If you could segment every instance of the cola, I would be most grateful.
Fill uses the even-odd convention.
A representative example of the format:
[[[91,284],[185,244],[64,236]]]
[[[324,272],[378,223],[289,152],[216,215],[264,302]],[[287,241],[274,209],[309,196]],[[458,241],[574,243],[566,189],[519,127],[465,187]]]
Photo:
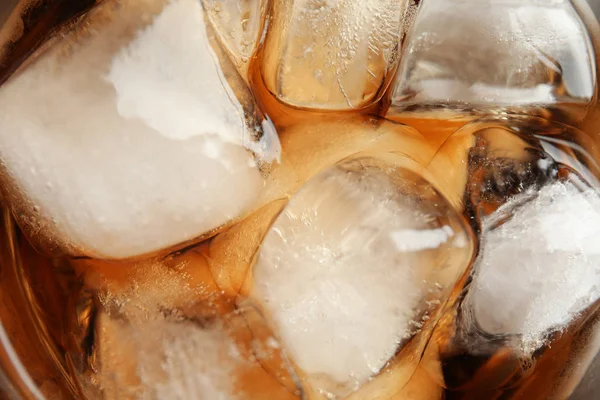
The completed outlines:
[[[566,399],[573,394],[598,352],[600,181],[596,76],[599,27],[587,4],[577,1],[384,1],[158,0],[56,1],[18,2],[0,11],[0,83],[0,178],[2,213],[0,250],[0,387],[7,398],[164,399]]]

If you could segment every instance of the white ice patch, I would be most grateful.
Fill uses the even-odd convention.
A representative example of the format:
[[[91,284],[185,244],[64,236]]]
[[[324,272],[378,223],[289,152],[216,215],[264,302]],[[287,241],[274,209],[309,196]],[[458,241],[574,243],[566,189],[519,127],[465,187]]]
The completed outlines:
[[[473,282],[468,299],[478,323],[486,332],[495,334],[508,333],[523,335],[523,347],[528,351],[537,349],[546,332],[564,326],[600,297],[600,197],[595,190],[580,191],[573,183],[554,183],[544,187],[535,198],[517,208],[508,221],[495,228],[498,219],[523,202],[523,198],[516,198],[501,209],[485,223],[481,255],[476,266],[478,272]]]
[[[117,106],[120,115],[127,119],[137,118],[166,137],[173,139],[186,139],[199,135],[213,134],[230,143],[241,144],[245,128],[243,108],[237,102],[222,73],[209,44],[200,1],[192,0],[178,0],[168,5],[152,24],[140,32],[134,40],[114,57],[107,78],[116,90]]]
[[[391,237],[399,251],[417,251],[437,248],[454,236],[453,230],[448,226],[441,227],[443,228],[424,230],[417,230],[405,229],[391,232]]]
[[[171,0],[158,15],[147,13],[164,2],[151,2],[122,1],[116,11],[112,2],[105,2],[89,14],[89,30],[75,38],[69,35],[5,84],[0,91],[0,159],[19,190],[27,198],[20,203],[32,205],[18,211],[29,220],[49,222],[37,231],[53,231],[59,241],[73,245],[81,253],[100,258],[123,258],[151,252],[192,239],[225,223],[253,208],[263,186],[261,175],[248,148],[278,152],[277,134],[268,130],[260,143],[250,143],[251,127],[246,127],[242,108],[223,76],[207,40],[202,8],[198,0]]]
[[[153,356],[143,353],[139,353],[140,361],[139,369],[142,381],[152,398],[180,400],[190,399],[207,400],[235,400],[239,398],[233,394],[236,381],[235,373],[237,368],[246,361],[240,357],[239,352],[232,340],[228,337],[226,332],[218,329],[204,330],[185,324],[163,323],[165,327],[161,327],[163,359],[161,363],[157,363]],[[159,349],[143,349],[147,352],[155,352]],[[148,332],[141,332],[142,336]]]
[[[308,182],[292,200],[276,221],[264,240],[254,271],[256,295],[273,319],[284,345],[292,359],[313,381],[318,388],[342,396],[349,390],[355,389],[379,371],[394,354],[403,341],[413,335],[420,325],[420,312],[425,308],[423,299],[437,283],[443,288],[451,287],[457,276],[456,271],[439,260],[450,262],[448,254],[453,246],[448,239],[452,235],[468,240],[452,209],[444,208],[444,199],[422,196],[426,183],[415,184],[408,176],[402,190],[382,171],[349,172],[336,167]],[[447,216],[449,226],[442,226],[432,210]]]

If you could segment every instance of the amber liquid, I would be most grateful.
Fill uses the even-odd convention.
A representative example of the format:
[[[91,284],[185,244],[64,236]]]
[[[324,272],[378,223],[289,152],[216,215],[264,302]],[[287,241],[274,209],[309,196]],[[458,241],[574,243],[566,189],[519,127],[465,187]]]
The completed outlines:
[[[135,398],[136,391],[124,395],[119,388],[144,386],[135,373],[138,354],[130,349],[130,341],[119,336],[125,332],[113,316],[132,321],[157,312],[156,318],[170,320],[175,314],[180,322],[203,325],[238,308],[252,286],[252,263],[267,230],[287,202],[287,197],[273,201],[232,226],[224,227],[203,242],[152,259],[115,262],[89,259],[52,259],[39,254],[27,241],[7,211],[3,211],[0,241],[0,319],[8,340],[0,352],[0,361],[4,369],[7,395],[33,399],[41,393],[49,399],[88,398]],[[388,111],[385,99],[359,112],[314,112],[287,107],[265,89],[257,62],[252,62],[249,71],[251,88],[261,110],[271,118],[280,136],[283,157],[281,175],[289,180],[288,192],[292,193],[318,171],[354,153],[377,150],[384,151],[402,141],[394,131],[400,123],[414,128],[422,135],[423,143],[406,150],[423,156],[432,173],[437,174],[443,190],[463,203],[464,218],[470,224],[476,224],[482,213],[490,213],[520,189],[518,184],[481,201],[469,186],[486,185],[485,169],[469,168],[468,161],[474,157],[473,149],[461,148],[456,133],[469,134],[468,124],[483,115],[455,112],[438,108],[389,113],[387,123],[382,118]],[[525,365],[500,349],[484,357],[470,356],[469,349],[452,345],[462,289],[468,280],[466,276],[455,289],[452,302],[440,324],[447,329],[432,337],[442,366],[441,379],[432,377],[424,365],[433,350],[423,355],[423,361],[406,385],[392,395],[392,399],[546,399],[563,395],[556,387],[572,388],[581,376],[568,374],[597,324],[598,307],[591,307],[564,332],[556,334],[548,345],[538,350],[532,363]],[[585,184],[594,185],[600,174],[592,161],[600,161],[597,138],[584,132],[595,132],[593,116],[574,125],[569,112],[547,111],[540,120],[530,120],[527,124],[538,124],[539,132],[531,146],[542,149],[551,146],[561,175],[576,174]],[[32,24],[14,44],[0,73],[0,81],[6,79],[44,40],[49,32],[73,21],[95,2],[53,2],[55,8],[43,13],[36,8],[30,11]],[[282,363],[263,360],[258,366],[239,372],[239,391],[271,399],[312,398],[317,395],[304,390],[285,372],[276,370]],[[527,163],[519,138],[501,143],[505,151]],[[241,328],[235,325],[244,349],[247,332],[255,333],[262,328],[248,317]],[[375,144],[357,128],[365,124],[382,129],[382,139]],[[544,119],[567,123],[583,130],[551,126],[544,132]],[[529,184],[544,181],[535,171],[518,183]],[[369,390],[389,381],[376,377],[369,384]],[[246,350],[260,360],[252,347]],[[453,164],[462,154],[464,163]],[[302,126],[303,135],[293,134]],[[25,377],[21,368],[26,370],[30,378]]]

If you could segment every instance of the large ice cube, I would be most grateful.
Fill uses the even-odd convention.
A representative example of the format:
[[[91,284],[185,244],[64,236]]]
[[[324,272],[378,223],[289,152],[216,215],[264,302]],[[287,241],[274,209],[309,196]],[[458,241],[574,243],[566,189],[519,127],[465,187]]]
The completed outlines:
[[[300,393],[294,386],[288,388],[279,380],[286,379],[293,384],[294,380],[277,341],[273,336],[255,338],[242,314],[229,316],[225,321],[210,322],[178,320],[155,320],[132,324],[125,319],[102,311],[97,319],[98,361],[100,366],[98,381],[107,399],[131,399],[138,398],[163,399],[200,399],[247,400],[261,398],[282,400],[297,399]]]
[[[517,196],[485,221],[481,253],[476,266],[476,274],[463,307],[467,310],[471,310],[473,319],[481,329],[490,334],[517,334],[521,338],[519,345],[526,354],[530,354],[544,344],[545,335],[565,326],[587,307],[600,298],[600,251],[597,244],[600,239],[600,197],[595,189],[582,189],[570,181],[553,183],[544,187],[537,194],[527,193]]]
[[[408,0],[369,0],[365,1],[343,0],[298,0],[294,1],[276,1],[271,4],[269,26],[261,52],[261,73],[267,89],[282,101],[293,106],[324,109],[345,109],[360,108],[375,100],[393,71],[398,59],[398,47],[403,28],[405,12],[413,9]]]
[[[234,67],[216,44],[211,28],[205,25],[202,6],[195,0],[146,0],[118,2],[105,1],[88,15],[84,24],[67,33],[0,89],[0,154],[3,182],[17,216],[35,240],[54,236],[52,245],[66,247],[73,253],[106,258],[124,258],[154,251],[195,238],[228,222],[255,207],[263,182],[255,158],[268,162],[277,157],[277,137],[255,113],[250,94]]]
[[[235,357],[235,349],[232,343],[218,330],[204,330],[191,323],[150,322],[138,328],[113,318],[106,314],[100,314],[98,321],[98,332],[101,368],[100,383],[107,399],[129,398],[133,399],[143,394],[147,398],[166,398],[183,399],[191,397],[201,399],[232,399],[235,380],[230,374],[240,360]],[[150,330],[153,334],[147,335]]]
[[[450,2],[443,0],[428,0],[422,4],[407,43],[392,96],[394,105],[403,108],[412,104],[445,103],[461,107],[509,106],[551,104],[562,102],[588,104],[595,92],[595,60],[586,27],[569,0],[544,1],[532,0],[468,1]]]
[[[236,294],[223,291],[217,286],[200,246],[159,259],[136,262],[122,262],[90,260],[75,260],[73,265],[84,280],[87,290],[94,294],[97,311],[91,313],[95,326],[92,348],[92,375],[87,383],[91,386],[97,386],[110,398],[169,398],[234,399],[238,400],[262,398],[291,399],[301,396],[297,380],[277,339],[256,307],[249,301],[236,298]]]
[[[381,370],[430,318],[435,319],[437,309],[466,267],[471,256],[472,245],[462,220],[422,173],[422,167],[405,157],[388,153],[373,153],[374,155],[356,156],[328,169],[307,182],[292,199],[266,235],[254,267],[254,295],[270,315],[286,349],[314,388],[331,396],[344,395],[358,388]],[[402,388],[403,382],[389,382]]]

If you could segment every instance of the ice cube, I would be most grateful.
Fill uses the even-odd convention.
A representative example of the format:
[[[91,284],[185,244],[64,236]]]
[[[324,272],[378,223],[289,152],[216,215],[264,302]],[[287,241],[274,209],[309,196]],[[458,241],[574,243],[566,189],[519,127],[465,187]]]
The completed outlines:
[[[485,221],[481,252],[475,267],[477,271],[465,302],[464,309],[471,309],[473,318],[479,327],[489,334],[515,334],[520,336],[520,347],[525,354],[530,354],[544,344],[545,336],[552,331],[563,328],[586,308],[600,298],[600,251],[597,244],[600,239],[600,197],[595,189],[583,189],[571,181],[553,183],[542,188],[537,194],[527,193],[517,196]]]
[[[423,167],[406,157],[389,153],[374,153],[370,155],[357,155],[329,168],[306,183],[292,199],[266,235],[253,270],[254,282],[253,295],[270,316],[291,358],[315,389],[332,397],[345,395],[357,389],[384,368],[394,356],[429,320],[434,321],[438,307],[467,267],[472,251],[472,243],[461,218],[423,175]],[[408,373],[389,383],[401,388],[415,369]],[[358,398],[377,398],[359,394]],[[412,354],[420,354],[417,347]]]
[[[247,77],[249,60],[253,54],[259,38],[266,5],[266,0],[202,0],[207,16],[213,25],[221,41],[245,79]]]
[[[270,10],[268,30],[261,51],[261,73],[267,89],[283,102],[298,107],[326,109],[350,109],[363,107],[375,100],[397,65],[399,41],[402,33],[405,13],[415,7],[406,0],[371,0],[358,2],[351,0],[299,0],[273,2]]]
[[[143,2],[123,1],[116,8],[113,0],[104,2],[88,14],[85,23],[66,34],[0,89],[0,156],[3,185],[9,188],[7,195],[22,224],[34,239],[68,249],[71,253],[103,258],[125,258],[155,251],[193,239],[223,225],[256,207],[263,183],[256,161],[269,162],[277,158],[278,138],[257,113],[248,90],[231,63],[216,44],[212,31],[204,22],[202,5],[196,0],[148,0]]]
[[[73,262],[77,272],[82,276],[88,289],[96,294],[95,341],[91,347],[94,351],[92,358],[94,377],[87,383],[98,386],[110,398],[166,398],[185,399],[190,398],[213,399],[218,398],[239,400],[260,398],[293,399],[301,395],[295,375],[279,342],[256,307],[250,302],[220,290],[216,285],[204,254],[197,247],[157,260],[123,263],[89,260],[77,260]]]
[[[155,321],[138,326],[132,325],[103,313],[98,317],[99,361],[101,365],[99,379],[103,392],[108,399],[133,399],[142,395],[146,398],[164,398],[183,399],[187,398],[210,399],[234,399],[233,392],[235,381],[231,374],[238,362],[232,342],[218,330],[204,330],[191,323],[180,323]],[[153,332],[152,336],[146,333]]]
[[[475,0],[452,2],[444,0],[430,0],[422,4],[407,43],[402,59],[392,98],[393,105],[402,109],[413,104],[443,103],[459,107],[488,107],[571,103],[588,104],[595,92],[595,59],[587,30],[570,0],[561,0],[546,2],[535,0],[490,2]]]
[[[247,400],[259,398],[268,398],[285,400],[298,398],[299,392],[288,390],[261,365],[269,357],[282,351],[273,337],[264,346],[267,352],[253,357],[251,343],[243,342],[251,334],[246,334],[241,339],[236,336],[242,334],[242,322],[238,321],[234,327],[219,323],[203,326],[193,321],[151,321],[139,324],[131,324],[102,312],[98,319],[98,333],[100,373],[98,378],[107,399],[135,398],[168,399],[200,399]],[[283,368],[278,374],[290,373]]]

